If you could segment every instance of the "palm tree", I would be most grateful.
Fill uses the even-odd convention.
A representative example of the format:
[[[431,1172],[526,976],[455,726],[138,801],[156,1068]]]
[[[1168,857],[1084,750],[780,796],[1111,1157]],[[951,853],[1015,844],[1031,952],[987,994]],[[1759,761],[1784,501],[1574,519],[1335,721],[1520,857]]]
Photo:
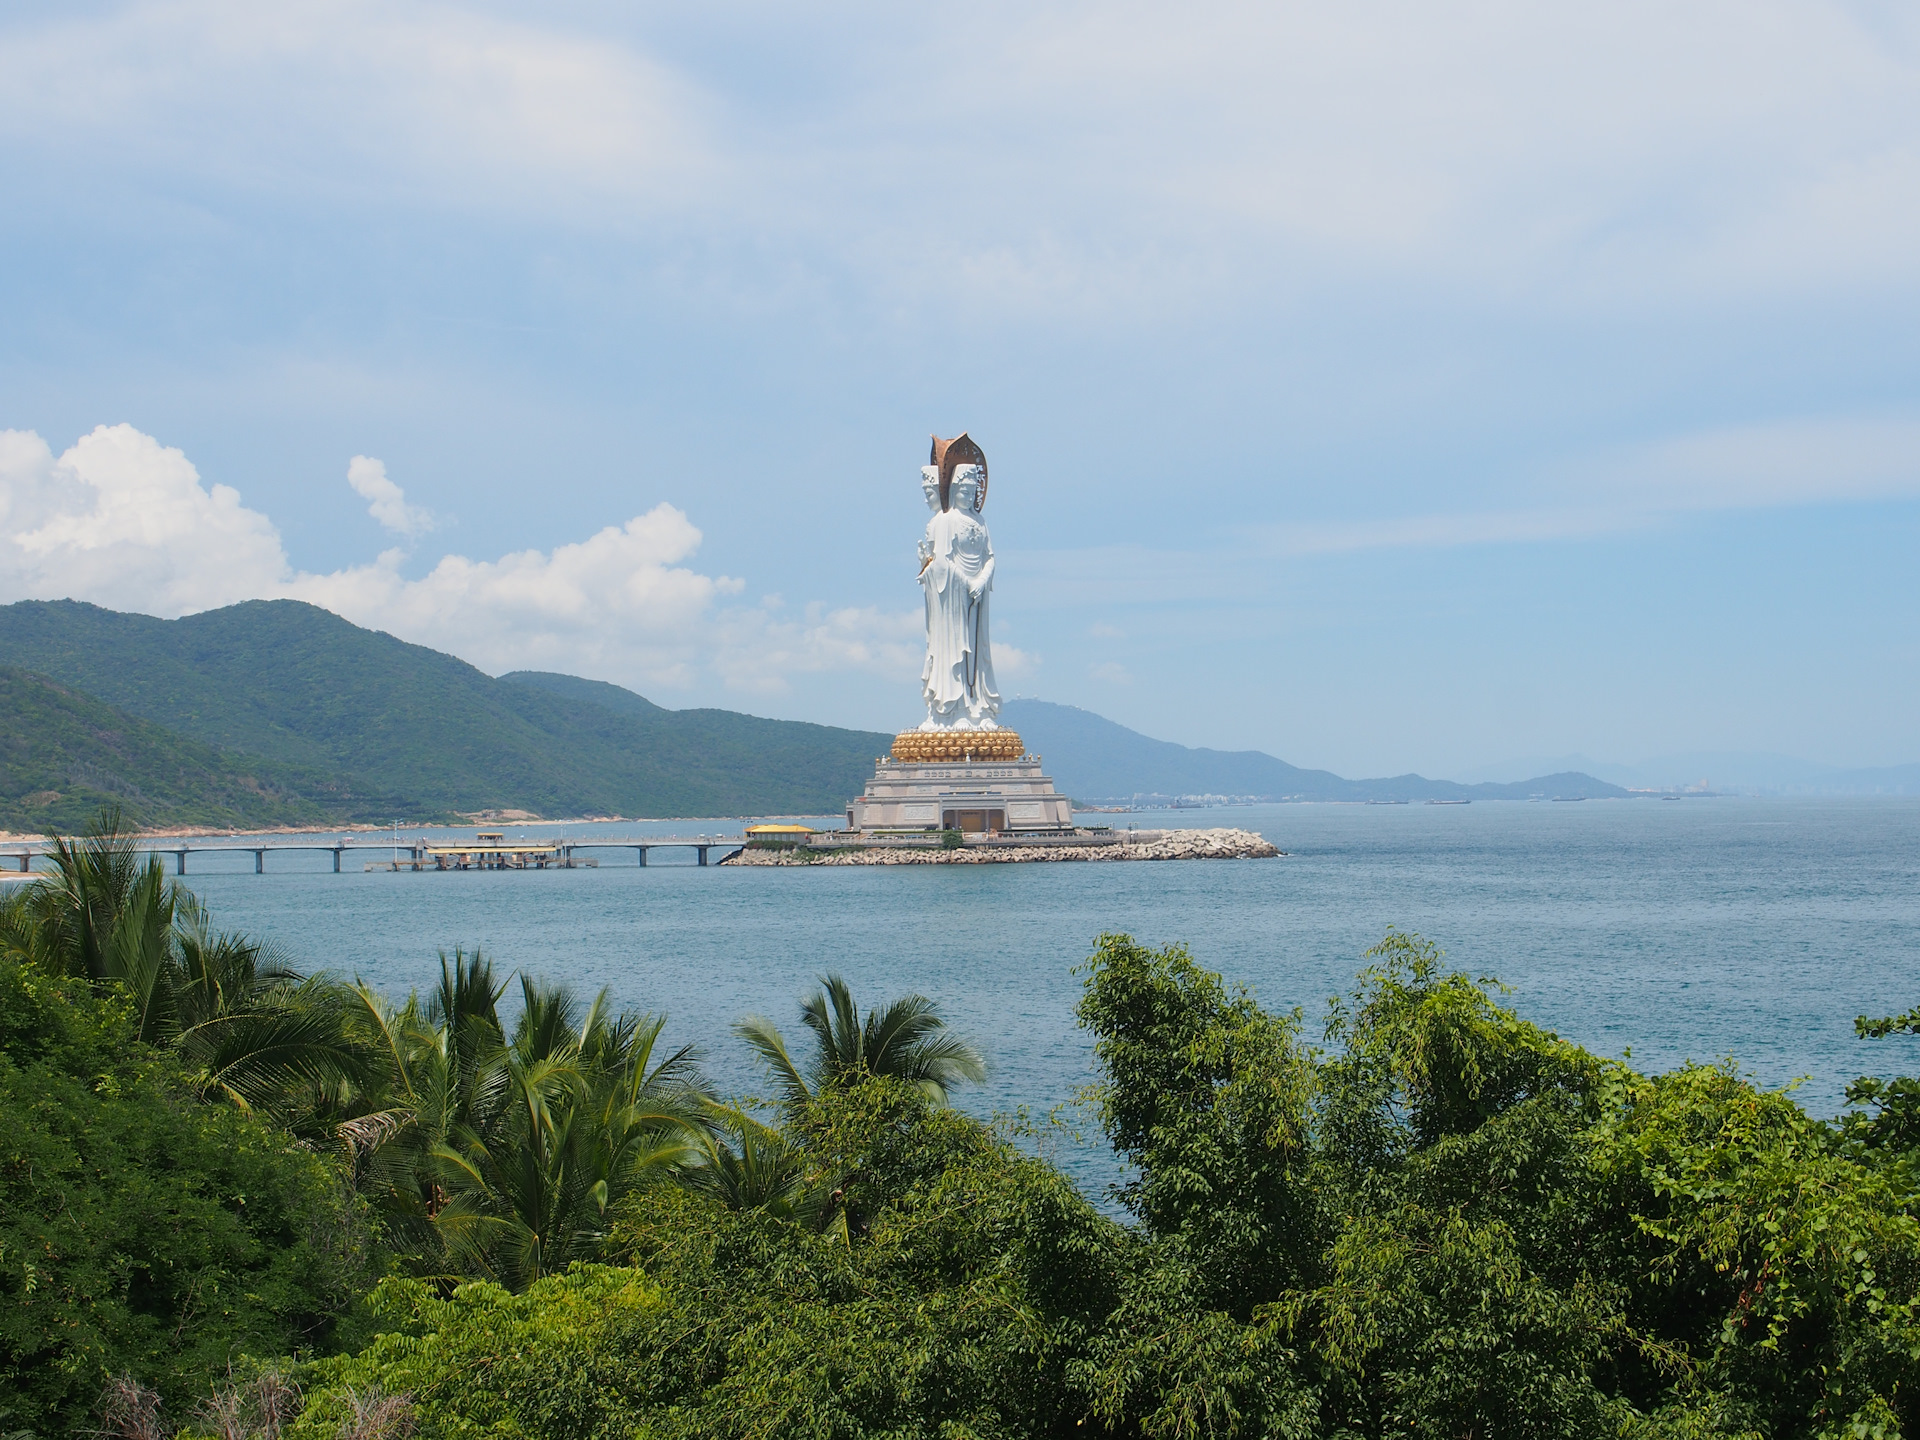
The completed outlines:
[[[190,1081],[202,1099],[226,1101],[245,1111],[259,1110],[297,1125],[316,1089],[359,1075],[363,1060],[344,1032],[341,988],[328,980],[302,978],[276,949],[239,935],[214,932],[205,909],[191,892],[168,882],[156,856],[141,864],[135,835],[123,830],[119,811],[103,811],[83,842],[56,836],[53,873],[30,885],[0,913],[0,946],[43,968],[125,988],[133,1002],[138,1039],[173,1049],[187,1065]]]
[[[349,988],[348,1029],[370,1059],[369,1072],[362,1084],[342,1086],[328,1098],[336,1132],[352,1163],[357,1188],[379,1208],[401,1246],[421,1256],[438,1255],[442,1247],[433,1223],[450,1198],[435,1152],[497,1107],[502,1082],[493,1061],[505,1044],[496,1007],[505,982],[495,980],[490,962],[481,953],[456,949],[452,956],[440,952],[440,984],[424,1003],[415,991],[400,1008],[360,981]]]
[[[359,1184],[384,1214],[393,1233],[427,1266],[493,1277],[517,1289],[597,1250],[612,1211],[638,1184],[697,1165],[703,1151],[705,1098],[690,1046],[657,1059],[664,1017],[611,1014],[606,991],[583,1009],[568,990],[522,977],[522,1012],[509,1039],[502,1030],[497,1007],[503,986],[482,954],[442,954],[439,989],[424,1004],[416,993],[397,1009],[363,984],[354,988],[353,1030],[378,1061],[369,1084],[341,1094],[339,1133],[352,1155]]]
[[[937,1103],[945,1103],[950,1089],[959,1082],[983,1080],[986,1062],[972,1043],[948,1032],[934,1002],[918,994],[907,995],[882,1008],[869,1010],[863,1023],[847,982],[835,973],[822,978],[822,988],[802,1005],[802,1022],[815,1036],[815,1054],[804,1068],[794,1061],[778,1028],[762,1016],[747,1016],[733,1027],[769,1067],[790,1110],[804,1109],[819,1091],[870,1076],[898,1078],[915,1085]]]
[[[141,864],[135,835],[125,830],[119,810],[102,809],[83,842],[54,836],[54,869],[11,898],[0,921],[0,947],[47,970],[97,980],[115,979],[154,951],[171,925],[171,894],[156,856]]]
[[[690,1187],[715,1197],[729,1211],[759,1210],[783,1219],[795,1219],[819,1206],[808,1204],[813,1179],[807,1153],[779,1130],[761,1123],[738,1106],[712,1106],[703,1164],[688,1176]]]
[[[348,990],[326,977],[302,977],[277,947],[230,932],[215,933],[198,898],[179,890],[173,898],[173,943],[161,984],[152,987],[165,995],[143,1005],[145,1037],[170,1044],[186,1063],[201,1098],[222,1100],[248,1113],[258,1110],[299,1128],[313,1114],[316,1098],[338,1084],[358,1081],[366,1075],[371,1057],[354,1042],[346,1026]],[[128,975],[128,988],[141,997],[136,977]]]

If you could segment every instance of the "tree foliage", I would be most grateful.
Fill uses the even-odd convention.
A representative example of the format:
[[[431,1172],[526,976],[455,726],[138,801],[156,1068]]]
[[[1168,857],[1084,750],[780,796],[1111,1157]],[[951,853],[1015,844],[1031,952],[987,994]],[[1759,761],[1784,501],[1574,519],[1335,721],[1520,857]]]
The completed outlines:
[[[1734,1433],[1851,1435],[1911,1429],[1920,1334],[1913,1326],[1920,1248],[1907,1187],[1781,1095],[1757,1090],[1727,1070],[1696,1067],[1648,1080],[1530,1025],[1414,937],[1390,933],[1354,994],[1330,1013],[1327,1055],[1303,1058],[1285,1028],[1268,1033],[1249,998],[1226,993],[1179,949],[1153,953],[1113,936],[1096,951],[1083,1007],[1107,1075],[1097,1094],[1114,1144],[1141,1167],[1122,1195],[1143,1219],[1142,1263],[1129,1280],[1141,1320],[1120,1312],[1092,1349],[1100,1420],[1145,1434],[1577,1435]],[[1193,1263],[1197,1238],[1228,1227],[1262,1235],[1259,1269]],[[1250,1089],[1270,1102],[1255,1126],[1238,1123]]]
[[[336,1125],[363,1186],[419,1269],[442,1275],[487,1277],[516,1290],[573,1262],[596,1257],[613,1207],[647,1179],[698,1165],[704,1153],[707,1101],[691,1047],[659,1054],[664,1017],[610,1013],[606,991],[583,1007],[568,989],[522,976],[522,1009],[510,1037],[503,1030],[497,1008],[502,988],[482,954],[441,956],[441,984],[424,1004],[416,992],[397,1008],[363,985],[353,988],[352,1031],[370,1058],[366,1081],[329,1097],[341,1117]]]
[[[79,977],[124,992],[131,1002],[137,1039],[174,1050],[200,1096],[286,1118],[305,1108],[313,1091],[361,1076],[365,1059],[344,1031],[346,994],[332,981],[299,976],[275,948],[240,935],[215,931],[207,911],[191,892],[166,880],[157,856],[143,859],[117,811],[107,810],[83,840],[56,837],[53,871],[0,903],[0,950],[49,974]]]
[[[0,956],[0,1273],[0,1408],[13,1412],[4,1425],[50,1436],[82,1432],[106,1381],[134,1372],[179,1416],[237,1359],[325,1350],[353,1336],[342,1324],[370,1280],[367,1230],[348,1189],[319,1155],[229,1107],[199,1103],[193,1077],[174,1054],[139,1043],[133,1007],[125,996]]]
[[[690,1050],[663,1046],[663,1021],[521,976],[519,1017],[502,1024],[503,981],[480,954],[443,956],[438,988],[395,1005],[369,989],[289,978],[267,952],[212,927],[105,852],[29,925],[9,910],[0,1101],[30,1118],[9,1141],[0,1281],[21,1304],[3,1320],[5,1406],[41,1434],[74,1421],[107,1376],[146,1425],[154,1383],[176,1417],[198,1392],[207,1419],[300,1410],[291,1434],[556,1437],[1143,1437],[1890,1437],[1920,1425],[1920,1231],[1905,1081],[1861,1082],[1871,1113],[1833,1125],[1720,1066],[1647,1077],[1541,1030],[1419,938],[1391,931],[1317,1033],[1201,967],[1187,951],[1103,935],[1087,964],[1081,1010],[1098,1073],[1084,1100],[1128,1172],[1101,1208],[1041,1155],[1051,1131],[987,1126],[944,1103],[981,1062],[918,995],[864,1012],[832,975],[801,1009],[809,1046],[797,1056],[767,1021],[741,1023],[781,1092],[772,1114],[710,1096]],[[292,1004],[302,986],[342,1057],[329,1065],[255,1065],[259,1087],[210,1083],[221,1067],[186,1039],[225,1015]],[[356,1204],[378,1217],[388,1277],[372,1293],[372,1338],[342,1321],[369,1269]],[[1865,1037],[1920,1029],[1910,1016],[1861,1023]]]
[[[465,1285],[444,1302],[417,1285],[390,1286],[381,1299],[394,1330],[357,1356],[312,1367],[303,1435],[331,1436],[351,1388],[413,1395],[423,1435],[734,1437],[773,1435],[1003,1437],[1079,1433],[1070,1366],[1092,1316],[1109,1307],[1126,1235],[1051,1168],[899,1080],[870,1078],[826,1093],[811,1118],[809,1149],[817,1165],[839,1176],[855,1216],[850,1242],[757,1206],[730,1206],[714,1194],[678,1186],[650,1187],[634,1196],[613,1235],[614,1267],[579,1266],[514,1297],[493,1286]]]

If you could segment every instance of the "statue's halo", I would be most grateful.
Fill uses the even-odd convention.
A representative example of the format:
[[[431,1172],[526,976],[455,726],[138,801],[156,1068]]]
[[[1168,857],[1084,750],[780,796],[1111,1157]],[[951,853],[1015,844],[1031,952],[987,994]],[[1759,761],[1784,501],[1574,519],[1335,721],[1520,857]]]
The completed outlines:
[[[947,441],[933,435],[929,464],[939,467],[939,487],[940,507],[943,513],[950,509],[950,487],[954,470],[964,464],[978,465],[982,473],[980,489],[973,508],[976,514],[983,510],[988,486],[986,457],[980,447],[964,432]]]

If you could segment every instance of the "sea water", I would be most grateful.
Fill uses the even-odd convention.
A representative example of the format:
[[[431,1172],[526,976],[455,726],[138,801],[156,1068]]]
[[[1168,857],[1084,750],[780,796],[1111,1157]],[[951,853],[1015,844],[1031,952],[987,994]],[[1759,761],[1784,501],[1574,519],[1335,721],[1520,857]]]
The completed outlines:
[[[602,851],[600,869],[459,873],[365,873],[366,852],[348,852],[340,875],[325,856],[268,855],[266,875],[253,874],[252,856],[191,857],[189,880],[222,925],[276,940],[302,968],[360,977],[394,995],[435,982],[439,950],[476,946],[497,962],[668,1016],[667,1038],[698,1045],[718,1089],[741,1095],[770,1090],[729,1026],[746,1013],[766,1014],[799,1039],[798,1006],[825,972],[845,975],[863,1005],[923,992],[988,1055],[989,1080],[955,1097],[971,1111],[1049,1113],[1091,1079],[1091,1044],[1073,1016],[1083,981],[1074,971],[1102,932],[1125,932],[1153,945],[1184,942],[1200,964],[1246,986],[1270,1010],[1303,1009],[1307,1037],[1318,1038],[1329,997],[1351,988],[1365,951],[1393,925],[1433,940],[1453,967],[1503,981],[1522,1016],[1647,1072],[1727,1059],[1768,1086],[1789,1085],[1815,1114],[1838,1113],[1848,1079],[1863,1073],[1920,1072],[1920,1039],[1857,1040],[1852,1020],[1920,1004],[1920,800],[1687,799],[1450,805],[1277,805],[1082,818],[1123,828],[1230,825],[1257,830],[1289,854],[1276,860],[796,868],[695,867],[691,852],[655,851],[643,870],[630,854]],[[738,833],[716,821],[524,828],[529,835]],[[1090,1185],[1111,1171],[1096,1151],[1060,1157]]]

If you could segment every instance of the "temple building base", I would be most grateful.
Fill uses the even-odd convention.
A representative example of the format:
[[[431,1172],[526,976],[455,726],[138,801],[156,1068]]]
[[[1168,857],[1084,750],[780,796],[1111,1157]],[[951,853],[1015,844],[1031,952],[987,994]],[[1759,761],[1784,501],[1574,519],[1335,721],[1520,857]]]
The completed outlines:
[[[848,830],[870,834],[949,831],[983,835],[1062,835],[1074,831],[1071,800],[1058,792],[1037,757],[1025,754],[1014,731],[973,732],[968,739],[950,732],[937,733],[937,741],[967,751],[1011,752],[1009,758],[920,759],[917,752],[936,749],[929,732],[906,732],[896,740],[892,756],[880,758],[863,794],[848,805]]]

